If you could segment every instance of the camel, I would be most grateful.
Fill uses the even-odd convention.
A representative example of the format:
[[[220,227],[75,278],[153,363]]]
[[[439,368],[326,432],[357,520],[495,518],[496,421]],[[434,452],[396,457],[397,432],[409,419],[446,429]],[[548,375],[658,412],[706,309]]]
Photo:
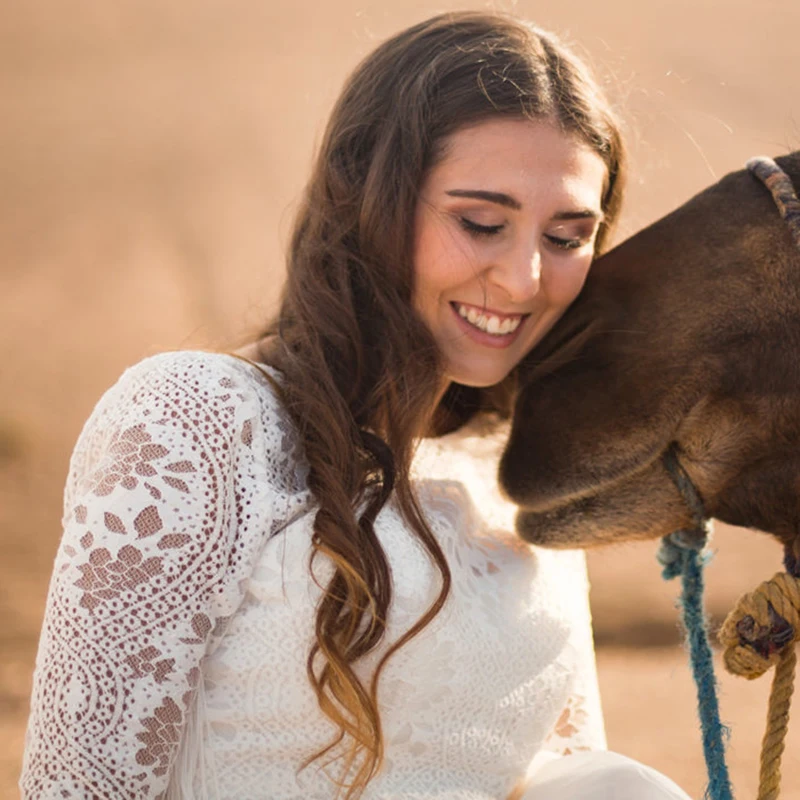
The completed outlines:
[[[521,365],[521,387],[500,469],[500,481],[508,497],[518,505],[518,534],[534,544],[564,548],[660,537],[692,525],[690,510],[661,462],[671,446],[699,494],[709,517],[771,534],[786,546],[787,565],[800,565],[800,251],[767,188],[747,170],[732,173],[597,260],[578,299]],[[775,160],[800,188],[799,151]]]

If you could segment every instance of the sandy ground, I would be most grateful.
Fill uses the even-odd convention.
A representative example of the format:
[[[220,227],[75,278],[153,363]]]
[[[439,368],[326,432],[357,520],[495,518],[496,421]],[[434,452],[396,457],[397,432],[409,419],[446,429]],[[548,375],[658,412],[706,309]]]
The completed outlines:
[[[61,494],[70,449],[94,402],[126,365],[162,349],[221,345],[242,338],[266,315],[276,295],[289,221],[328,108],[345,74],[377,39],[439,10],[480,3],[343,1],[337,3],[156,0],[108,3],[86,0],[65,7],[45,0],[13,1],[0,12],[0,481],[0,648],[0,797],[14,797],[33,658],[59,526]],[[556,0],[497,4],[563,33],[594,64],[628,122],[633,177],[620,235],[629,235],[756,153],[776,154],[800,147],[800,93],[797,88],[800,5],[788,0],[674,0],[663,2]],[[604,550],[591,556],[599,666],[611,745],[668,773],[697,798],[703,789],[702,761],[689,676],[678,641],[673,605],[676,588],[660,581],[650,544]],[[720,529],[708,588],[712,617],[718,622],[734,600],[779,568],[779,551],[763,535]],[[740,798],[753,797],[767,686],[723,677],[723,716],[732,724],[731,765]],[[783,800],[800,800],[800,733],[795,729],[787,749]]]

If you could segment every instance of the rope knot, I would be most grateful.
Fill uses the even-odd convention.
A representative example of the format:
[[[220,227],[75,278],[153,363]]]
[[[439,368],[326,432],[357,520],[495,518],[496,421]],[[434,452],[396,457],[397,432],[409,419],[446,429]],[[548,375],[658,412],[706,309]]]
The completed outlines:
[[[659,563],[663,567],[662,576],[666,581],[683,574],[686,558],[692,554],[697,554],[703,567],[710,559],[711,555],[705,548],[710,537],[710,529],[707,523],[692,529],[678,530],[662,538],[656,557]]]
[[[782,572],[759,586],[752,592],[741,597],[736,606],[729,614],[718,633],[718,638],[725,650],[723,657],[726,668],[729,672],[754,680],[777,664],[786,648],[800,639],[800,580]]]

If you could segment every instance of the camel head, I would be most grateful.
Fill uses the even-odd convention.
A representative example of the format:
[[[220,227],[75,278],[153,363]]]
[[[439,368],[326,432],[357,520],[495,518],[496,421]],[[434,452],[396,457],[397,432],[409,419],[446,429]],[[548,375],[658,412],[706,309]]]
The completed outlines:
[[[521,384],[510,436],[500,467],[501,486],[520,509],[517,522],[520,535],[530,542],[553,547],[582,547],[609,542],[660,537],[691,524],[690,513],[661,462],[665,451],[674,444],[681,464],[701,494],[708,515],[729,523],[773,533],[786,544],[800,542],[800,252],[766,187],[746,170],[729,175],[595,262],[580,297],[521,366]],[[800,151],[776,160],[800,190]]]

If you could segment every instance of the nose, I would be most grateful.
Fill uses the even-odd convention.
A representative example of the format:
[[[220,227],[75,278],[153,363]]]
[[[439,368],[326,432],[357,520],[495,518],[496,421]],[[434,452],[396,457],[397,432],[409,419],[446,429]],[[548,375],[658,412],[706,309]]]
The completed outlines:
[[[497,258],[490,272],[489,279],[493,283],[506,294],[511,302],[518,304],[528,301],[539,292],[541,283],[542,260],[540,249],[537,244],[517,247],[508,251],[502,257]]]

